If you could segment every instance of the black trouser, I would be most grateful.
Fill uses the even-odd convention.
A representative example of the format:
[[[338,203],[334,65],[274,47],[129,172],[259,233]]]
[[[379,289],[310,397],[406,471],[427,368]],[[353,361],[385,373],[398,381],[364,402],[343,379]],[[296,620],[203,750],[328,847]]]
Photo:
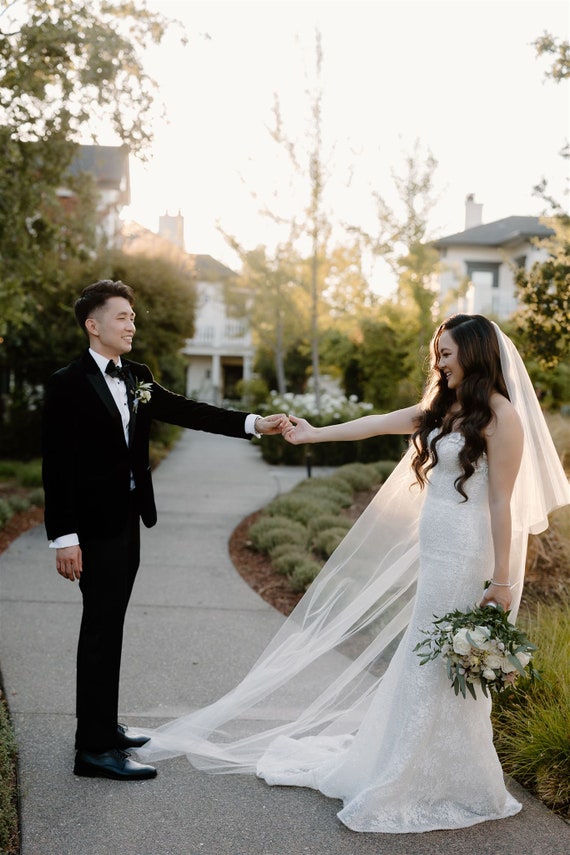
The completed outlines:
[[[127,525],[118,535],[105,539],[84,538],[81,544],[83,567],[80,584],[83,600],[83,610],[77,654],[77,720],[76,747],[95,752],[105,752],[116,745],[120,669],[124,618],[140,561],[140,524],[134,495],[132,492]]]

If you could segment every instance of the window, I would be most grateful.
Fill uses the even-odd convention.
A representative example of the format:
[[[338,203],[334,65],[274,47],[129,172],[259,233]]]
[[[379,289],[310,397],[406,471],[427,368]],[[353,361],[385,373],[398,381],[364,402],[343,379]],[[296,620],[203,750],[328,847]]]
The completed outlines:
[[[486,287],[499,288],[499,274],[500,262],[494,262],[466,261],[468,277],[476,288],[478,284]]]

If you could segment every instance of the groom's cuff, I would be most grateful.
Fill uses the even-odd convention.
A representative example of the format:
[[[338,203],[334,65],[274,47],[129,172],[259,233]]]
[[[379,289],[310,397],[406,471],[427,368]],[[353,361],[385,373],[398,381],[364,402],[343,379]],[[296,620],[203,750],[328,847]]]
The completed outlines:
[[[262,435],[255,430],[255,423],[257,418],[261,418],[256,414],[248,414],[245,419],[244,432],[253,435],[258,438]]]
[[[62,548],[79,545],[79,539],[77,534],[74,533],[62,536],[61,536],[49,542],[49,548]]]

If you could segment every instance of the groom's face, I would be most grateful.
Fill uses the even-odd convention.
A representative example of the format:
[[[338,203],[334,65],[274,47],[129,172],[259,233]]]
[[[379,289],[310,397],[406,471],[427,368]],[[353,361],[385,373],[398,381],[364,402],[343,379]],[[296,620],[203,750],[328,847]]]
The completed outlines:
[[[97,352],[111,359],[129,352],[132,348],[132,341],[136,330],[134,322],[135,314],[127,299],[118,296],[109,298],[104,305],[96,309],[85,325],[89,335],[90,345]]]

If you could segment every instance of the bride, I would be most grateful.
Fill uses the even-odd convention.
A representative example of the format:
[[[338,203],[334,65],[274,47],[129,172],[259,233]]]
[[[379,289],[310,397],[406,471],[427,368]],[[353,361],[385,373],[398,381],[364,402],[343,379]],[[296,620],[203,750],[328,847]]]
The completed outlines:
[[[411,448],[325,566],[313,584],[243,681],[219,701],[154,730],[138,757],[155,760],[184,753],[195,767],[214,772],[255,773],[269,784],[311,787],[344,802],[338,818],[353,831],[400,833],[459,828],[516,814],[522,807],[507,791],[492,739],[489,697],[456,697],[440,660],[421,665],[414,648],[437,614],[493,602],[516,615],[521,596],[528,535],[547,528],[549,511],[570,502],[570,490],[524,365],[512,342],[492,323],[480,315],[454,315],[441,324],[431,341],[431,371],[421,403],[406,409],[318,429],[292,415],[283,435],[291,444],[357,440],[384,433],[411,434]]]

